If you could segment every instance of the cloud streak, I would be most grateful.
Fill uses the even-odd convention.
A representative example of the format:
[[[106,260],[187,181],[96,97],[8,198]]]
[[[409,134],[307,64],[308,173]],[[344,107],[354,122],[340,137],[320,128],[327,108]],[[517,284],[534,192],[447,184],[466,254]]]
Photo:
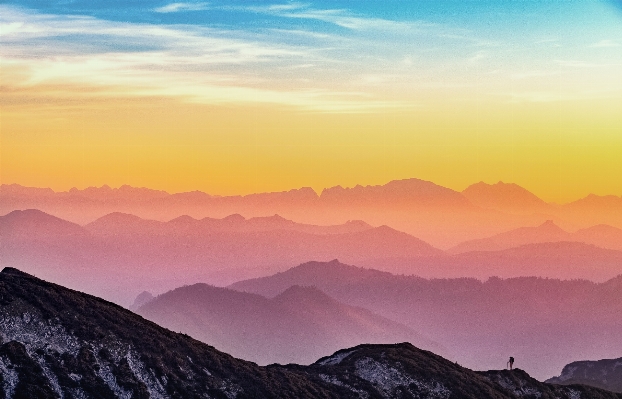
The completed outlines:
[[[508,90],[525,93],[525,97],[540,101],[554,101],[564,96],[548,95],[539,87],[544,75],[558,88],[566,87],[579,92],[590,86],[619,87],[609,66],[617,64],[609,52],[601,51],[604,58],[591,60],[579,56],[576,61],[559,61],[572,52],[543,53],[538,60],[533,56],[534,38],[526,38],[518,45],[509,45],[500,37],[490,37],[455,24],[434,23],[423,20],[390,20],[338,8],[319,9],[304,3],[232,6],[203,2],[172,2],[150,10],[151,19],[156,12],[174,15],[155,17],[167,21],[184,21],[184,24],[113,21],[89,16],[47,14],[0,4],[1,63],[22,72],[14,85],[72,84],[114,89],[127,86],[128,96],[159,95],[212,104],[231,103],[271,103],[317,112],[366,112],[370,110],[408,107],[421,103],[421,97],[437,95],[433,91],[474,86],[493,97]],[[611,47],[619,45],[617,41],[592,39],[593,47]],[[206,10],[198,18],[191,14],[176,18],[176,12]],[[594,73],[588,84],[584,78],[588,69],[599,69],[607,73]],[[581,47],[587,52],[598,53],[588,49],[585,40]],[[517,80],[525,82],[524,87],[515,88]],[[314,23],[291,24],[300,20]],[[224,18],[213,24],[211,18]],[[246,23],[237,25],[238,18]],[[543,36],[558,37],[552,33]]]
[[[176,2],[164,6],[155,8],[154,11],[160,13],[171,13],[187,11],[199,11],[207,9],[209,3],[203,2],[198,3]]]
[[[605,39],[598,42],[594,43],[587,47],[594,48],[605,48],[616,47],[620,47],[620,43],[617,42],[613,40],[607,39]]]
[[[279,89],[275,89],[274,70],[303,66],[311,70],[315,64],[330,62],[311,48],[254,40],[241,33],[193,26],[137,24],[106,21],[90,17],[80,17],[45,15],[0,6],[3,40],[0,56],[2,64],[25,72],[26,77],[16,84],[30,86],[52,84],[110,87],[110,95],[118,95],[118,87],[125,87],[128,96],[162,96],[177,97],[187,101],[212,104],[233,103],[267,103],[293,107],[316,112],[363,112],[368,110],[408,106],[404,102],[375,100],[370,93],[326,88],[321,80],[302,86],[280,82]],[[104,41],[108,43],[119,43],[105,48],[77,48],[74,42],[65,40],[73,35],[81,35],[91,42]],[[138,50],[126,51],[116,50],[120,43],[137,42]],[[98,89],[97,94],[106,95]]]

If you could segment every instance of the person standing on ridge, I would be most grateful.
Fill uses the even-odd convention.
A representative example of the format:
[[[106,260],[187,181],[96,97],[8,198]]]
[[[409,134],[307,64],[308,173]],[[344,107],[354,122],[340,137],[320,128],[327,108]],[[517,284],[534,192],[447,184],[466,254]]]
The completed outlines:
[[[513,357],[510,357],[508,363],[507,363],[509,370],[512,370],[513,369],[514,359]]]

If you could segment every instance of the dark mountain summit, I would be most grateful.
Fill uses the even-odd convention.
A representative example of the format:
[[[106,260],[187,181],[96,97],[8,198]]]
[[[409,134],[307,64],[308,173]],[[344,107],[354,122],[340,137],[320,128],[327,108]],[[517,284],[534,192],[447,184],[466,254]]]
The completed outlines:
[[[559,386],[537,382],[521,371],[477,373],[406,343],[391,345],[364,345],[340,351],[309,366],[292,365],[260,367],[253,363],[236,359],[190,337],[167,330],[109,302],[46,282],[12,268],[5,268],[0,275],[0,396],[8,399],[29,398],[281,398],[413,398],[474,399],[563,398],[622,399],[622,395],[583,386]]]
[[[617,398],[621,395],[580,385],[573,385],[564,387],[538,382],[521,369],[479,372],[469,370],[429,352],[420,350],[408,344],[396,345],[361,345],[354,348],[341,350],[332,355],[319,360],[308,368],[319,374],[322,379],[347,388],[358,393],[360,398],[368,397],[364,393],[374,389],[383,398],[424,398],[428,399],[444,398],[448,399],[477,398],[571,399],[577,398],[592,399]]]
[[[13,269],[5,268],[0,275],[0,328],[2,343],[0,350],[0,368],[2,392],[5,398],[223,398],[273,398],[356,397],[345,390],[313,377],[278,367],[262,368],[253,363],[236,359],[194,339],[162,328],[118,306],[95,297],[54,285]]]

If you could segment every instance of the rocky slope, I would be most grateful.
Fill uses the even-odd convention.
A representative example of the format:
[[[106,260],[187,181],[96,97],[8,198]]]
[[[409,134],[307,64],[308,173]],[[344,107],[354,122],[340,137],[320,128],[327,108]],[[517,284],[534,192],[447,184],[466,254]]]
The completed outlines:
[[[167,330],[111,303],[37,279],[14,269],[5,268],[0,275],[0,328],[2,343],[0,349],[1,391],[5,398],[264,398],[272,397],[301,398],[323,397],[332,398],[355,396],[316,377],[293,372],[278,367],[262,368],[253,363],[236,359],[190,337]]]
[[[537,382],[520,370],[478,373],[461,367],[430,352],[422,351],[409,344],[381,345],[364,345],[340,351],[309,366],[292,365],[260,367],[253,363],[237,359],[184,335],[169,331],[109,302],[46,282],[12,268],[5,268],[0,275],[0,398],[303,398],[463,398],[467,399],[554,398],[570,399],[583,398],[622,398],[622,395],[583,386],[559,386]]]

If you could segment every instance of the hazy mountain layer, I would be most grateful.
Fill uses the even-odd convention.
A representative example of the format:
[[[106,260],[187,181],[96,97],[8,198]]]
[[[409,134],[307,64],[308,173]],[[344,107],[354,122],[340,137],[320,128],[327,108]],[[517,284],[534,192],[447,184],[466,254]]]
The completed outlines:
[[[236,359],[185,335],[172,332],[106,301],[43,281],[13,269],[4,269],[0,275],[0,393],[6,399],[29,398],[262,398],[422,398],[507,399],[535,397],[614,399],[622,395],[583,386],[559,386],[538,382],[520,370],[477,373],[408,344],[386,345],[364,345],[339,351],[309,366],[296,365],[260,367],[253,363]]]
[[[622,230],[608,225],[600,225],[580,230],[574,233],[570,233],[562,229],[550,220],[539,226],[535,227],[524,227],[495,235],[491,237],[481,239],[466,241],[448,250],[448,252],[453,254],[476,251],[494,251],[508,249],[530,244],[560,242],[564,241],[571,242],[577,242],[595,245],[604,248],[616,250],[622,249]]]
[[[110,214],[84,227],[35,210],[13,212],[0,218],[0,250],[2,265],[19,267],[29,272],[65,285],[92,293],[128,306],[138,292],[146,291],[158,293],[186,284],[205,282],[218,285],[226,285],[238,280],[269,275],[310,260],[327,261],[337,258],[347,263],[362,265],[394,273],[423,276],[430,278],[477,277],[477,278],[531,276],[566,279],[579,278],[601,282],[622,274],[622,252],[602,249],[579,243],[544,243],[499,251],[480,251],[450,256],[411,235],[384,226],[372,227],[363,222],[352,221],[341,225],[323,226],[301,224],[276,216],[246,219],[239,215],[232,215],[226,218],[197,220],[187,216],[164,222],[143,219],[127,214]],[[615,240],[615,229],[598,226],[583,235],[595,235]]]
[[[407,258],[370,259],[356,263],[357,265],[398,274],[414,275],[427,278],[461,278],[465,277],[483,279],[492,277],[511,278],[529,276],[567,280],[574,279],[585,279],[596,282],[604,282],[622,274],[622,251],[610,250],[583,243],[562,241],[532,244],[496,251],[475,251],[446,256]]]
[[[73,189],[66,192],[55,192],[49,189],[23,187],[15,184],[0,186],[0,213],[6,214],[13,210],[35,208],[77,223],[86,224],[113,212],[130,213],[144,218],[165,221],[184,215],[200,219],[205,217],[220,218],[233,214],[240,214],[246,217],[281,215],[286,218],[313,225],[340,224],[350,220],[363,220],[374,225],[386,225],[413,235],[440,248],[449,248],[468,240],[483,238],[519,227],[536,225],[553,218],[566,229],[575,230],[601,224],[622,228],[622,197],[590,195],[580,200],[564,205],[548,204],[523,188],[513,184],[475,184],[461,193],[417,178],[392,181],[383,185],[344,188],[340,186],[325,189],[319,195],[309,187],[282,192],[252,194],[244,196],[214,196],[199,191],[171,194],[162,191],[125,186],[115,189],[105,186],[98,188],[92,187],[82,190]]]
[[[418,347],[443,354],[442,347],[416,333],[411,329],[363,309],[341,304],[314,287],[293,286],[271,300],[257,295],[209,286],[205,284],[197,284],[176,289],[161,295],[137,310],[138,314],[174,331],[182,332],[235,356],[261,364],[280,363],[296,363],[309,364],[326,354],[342,348],[365,343],[381,343],[410,342]]]
[[[118,214],[110,215],[85,227],[81,227],[36,210],[13,211],[0,219],[2,265],[18,267],[36,275],[128,305],[140,291],[161,292],[186,284],[191,284],[201,281],[221,285],[229,284],[237,280],[271,274],[312,259],[328,261],[337,257],[354,263],[370,258],[432,256],[443,252],[416,238],[384,226],[373,228],[361,222],[351,222],[343,225],[327,226],[302,225],[279,217],[248,219],[235,215],[222,219],[195,220],[189,217],[175,219],[166,223],[141,219],[131,215]]]
[[[548,378],[558,373],[564,365],[576,360],[609,358],[622,352],[622,324],[622,276],[600,284],[582,280],[565,281],[536,278],[490,279],[484,282],[473,279],[429,280],[348,266],[335,261],[327,263],[311,262],[272,276],[233,284],[231,288],[267,296],[273,296],[296,284],[312,284],[341,302],[366,308],[380,315],[408,326],[440,343],[450,351],[460,363],[472,368],[485,369],[503,366],[507,357],[514,356],[517,360],[517,365],[538,378]]]

